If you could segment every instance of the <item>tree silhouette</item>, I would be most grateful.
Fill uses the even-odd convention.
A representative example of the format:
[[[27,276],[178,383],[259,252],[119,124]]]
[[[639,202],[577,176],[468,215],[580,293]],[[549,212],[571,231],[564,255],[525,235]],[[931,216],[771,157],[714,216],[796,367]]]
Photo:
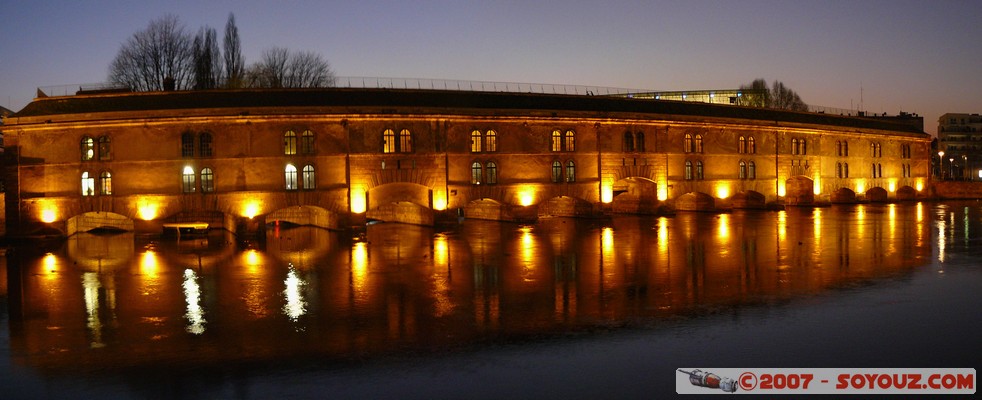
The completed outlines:
[[[226,24],[223,45],[224,51],[223,55],[224,59],[225,87],[230,88],[237,88],[242,87],[244,82],[245,66],[244,59],[241,53],[241,44],[237,28],[235,21],[234,14],[230,13]]]
[[[147,91],[164,90],[166,80],[169,87],[172,82],[174,90],[183,90],[191,87],[194,79],[194,73],[192,39],[175,15],[168,15],[150,22],[147,28],[136,33],[123,44],[110,66],[108,79],[112,84],[126,86],[136,91]]]
[[[783,109],[797,111],[808,111],[808,106],[803,101],[798,94],[779,81],[775,81],[769,89],[766,80],[759,78],[749,84],[740,86],[741,94],[737,104],[742,106]]]

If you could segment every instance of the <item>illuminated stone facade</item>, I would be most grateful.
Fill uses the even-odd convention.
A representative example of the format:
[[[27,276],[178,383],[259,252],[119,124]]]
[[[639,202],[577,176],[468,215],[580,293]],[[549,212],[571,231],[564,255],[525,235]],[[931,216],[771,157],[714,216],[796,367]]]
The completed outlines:
[[[594,216],[615,213],[644,213],[764,207],[766,203],[804,205],[830,201],[899,200],[916,197],[926,185],[930,167],[930,137],[915,127],[871,119],[707,104],[610,97],[420,90],[352,89],[311,90],[256,90],[80,95],[37,99],[7,120],[2,129],[6,143],[7,225],[11,234],[72,233],[98,226],[157,233],[170,224],[201,222],[239,232],[269,223],[286,222],[338,229],[375,220],[429,225],[443,218],[457,217],[530,221],[542,216]]]

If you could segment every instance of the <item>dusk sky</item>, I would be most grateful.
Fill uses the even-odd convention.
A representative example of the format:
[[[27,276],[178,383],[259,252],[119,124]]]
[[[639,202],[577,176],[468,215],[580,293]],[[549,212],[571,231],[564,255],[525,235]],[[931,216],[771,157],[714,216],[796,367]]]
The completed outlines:
[[[534,1],[164,1],[0,1],[0,105],[17,112],[33,99],[37,87],[105,82],[109,65],[123,42],[154,20],[169,13],[176,15],[192,34],[205,25],[217,29],[220,41],[228,14],[234,12],[247,64],[256,61],[263,50],[274,46],[317,52],[327,59],[338,76],[448,79],[581,85],[658,90],[734,89],[757,78],[783,81],[809,104],[841,108],[862,108],[873,113],[913,112],[925,117],[925,131],[935,134],[938,116],[947,112],[982,113],[982,1]]]

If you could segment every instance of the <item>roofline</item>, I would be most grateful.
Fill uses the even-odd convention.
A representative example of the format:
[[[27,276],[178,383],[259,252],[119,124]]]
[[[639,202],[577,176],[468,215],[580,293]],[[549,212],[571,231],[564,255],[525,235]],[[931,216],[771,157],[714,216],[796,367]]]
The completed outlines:
[[[347,88],[306,88],[302,89],[256,89],[82,94],[71,96],[37,98],[20,111],[7,118],[7,125],[70,121],[84,115],[86,119],[98,119],[99,114],[110,113],[174,111],[196,109],[231,109],[236,114],[248,112],[246,109],[295,107],[312,108],[333,108],[325,113],[349,113],[367,108],[392,109],[446,109],[469,110],[463,114],[481,110],[524,110],[544,112],[594,113],[601,117],[624,113],[660,115],[696,116],[731,119],[808,124],[853,128],[897,131],[914,134],[928,134],[912,126],[873,118],[726,105],[666,100],[637,99],[620,96],[602,96],[501,92],[479,92],[425,89]]]

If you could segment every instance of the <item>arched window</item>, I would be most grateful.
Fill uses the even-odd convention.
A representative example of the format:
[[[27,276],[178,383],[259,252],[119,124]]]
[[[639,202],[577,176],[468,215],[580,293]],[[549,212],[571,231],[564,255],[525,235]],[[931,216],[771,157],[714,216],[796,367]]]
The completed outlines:
[[[182,158],[190,158],[194,157],[194,147],[195,137],[193,133],[189,132],[182,133],[181,144],[182,142]]]
[[[474,130],[471,134],[471,152],[476,153],[481,152],[482,144],[482,136],[480,131]]]
[[[836,155],[838,156],[842,156],[842,145],[841,141],[836,141]]]
[[[316,188],[315,170],[312,165],[305,165],[302,170],[302,174],[303,188],[307,190],[312,190]]]
[[[799,152],[800,155],[805,155],[807,154],[806,141],[805,139],[800,139],[799,144],[800,147]]]
[[[641,152],[645,152],[645,137],[644,133],[639,131],[636,135],[635,138],[635,147],[636,151]]]
[[[797,155],[798,153],[798,140],[797,138],[793,138],[791,144],[791,151],[792,155]]]
[[[843,146],[843,156],[848,156],[849,154],[848,146],[848,142],[846,141],[844,141],[842,142]]]
[[[748,153],[751,154],[756,154],[755,138],[753,136],[749,136],[748,139]]]
[[[405,153],[409,153],[413,152],[412,138],[411,133],[408,129],[401,129],[399,136],[399,152]]]
[[[555,130],[552,132],[551,147],[551,151],[556,152],[562,151],[562,134],[560,130]]]
[[[562,164],[558,161],[554,161],[552,165],[552,182],[557,183],[562,182]]]
[[[686,180],[691,180],[693,179],[693,175],[692,162],[688,160],[685,161],[684,178]]]
[[[738,140],[738,153],[742,154],[747,152],[746,143],[746,137],[742,136],[740,136]]]
[[[703,151],[703,138],[701,134],[697,134],[695,137],[695,147],[694,152],[698,153],[702,153]]]
[[[195,172],[193,168],[189,166],[186,166],[183,171],[182,178],[182,191],[185,193],[193,193],[195,190]]]
[[[200,134],[199,139],[199,149],[201,157],[211,157],[213,153],[212,149],[212,145],[213,139],[210,133],[205,132]]]
[[[93,196],[95,193],[95,186],[94,177],[90,176],[89,172],[82,172],[81,179],[81,190],[83,196]]]
[[[94,140],[90,137],[86,137],[88,136],[82,138],[80,145],[81,155],[81,160],[86,161],[93,160],[95,155],[94,146]]]
[[[111,173],[107,171],[103,171],[100,175],[100,195],[112,195],[112,184]]]
[[[564,149],[565,151],[570,152],[575,151],[575,132],[572,130],[568,130],[565,132]]]
[[[749,163],[748,178],[751,179],[755,179],[756,177],[755,162],[751,161]]]
[[[483,175],[481,163],[477,162],[472,162],[471,184],[477,185],[481,184],[482,179]]]
[[[848,163],[843,163],[843,176],[844,178],[848,178],[849,176],[849,170]]]
[[[876,157],[876,143],[871,141],[870,146],[871,157]]]
[[[739,160],[739,179],[746,179],[747,177],[747,165],[745,161],[741,160],[740,162]]]
[[[566,171],[566,181],[567,183],[571,183],[575,182],[576,179],[575,168],[574,162],[571,160],[567,162]]]
[[[396,140],[394,131],[390,129],[386,129],[383,133],[383,153],[396,153]]]
[[[487,176],[486,183],[489,184],[497,184],[497,170],[496,163],[488,161],[486,165],[486,178]]]
[[[882,164],[878,163],[877,164],[877,177],[882,178]]]
[[[284,155],[295,155],[297,152],[297,135],[292,131],[287,131],[284,135]]]
[[[313,132],[309,130],[305,130],[301,135],[300,149],[300,153],[304,155],[309,155],[314,154],[315,147],[314,146],[314,141],[315,137]]]
[[[485,151],[490,152],[496,152],[497,142],[496,131],[492,130],[488,130],[486,134],[486,142]]]
[[[624,133],[623,142],[623,148],[625,152],[635,152],[634,139],[634,135],[629,131]]]
[[[702,161],[696,161],[695,166],[696,167],[695,174],[695,178],[696,180],[700,180],[704,179],[703,170],[703,165]]]
[[[693,152],[693,142],[692,135],[688,133],[686,133],[684,137],[683,144],[684,151],[685,153],[689,153]]]
[[[107,136],[100,137],[98,142],[99,152],[99,160],[107,161],[111,159],[111,139]]]
[[[200,173],[202,192],[207,193],[214,192],[214,179],[213,172],[211,168],[203,168]]]
[[[297,171],[296,167],[291,164],[287,164],[285,168],[285,190],[298,190],[297,177]]]
[[[876,178],[877,176],[877,170],[876,165],[874,162],[871,166],[872,173],[871,174],[872,178]]]
[[[841,163],[837,163],[836,166],[836,177],[838,178],[842,178],[842,165]]]

